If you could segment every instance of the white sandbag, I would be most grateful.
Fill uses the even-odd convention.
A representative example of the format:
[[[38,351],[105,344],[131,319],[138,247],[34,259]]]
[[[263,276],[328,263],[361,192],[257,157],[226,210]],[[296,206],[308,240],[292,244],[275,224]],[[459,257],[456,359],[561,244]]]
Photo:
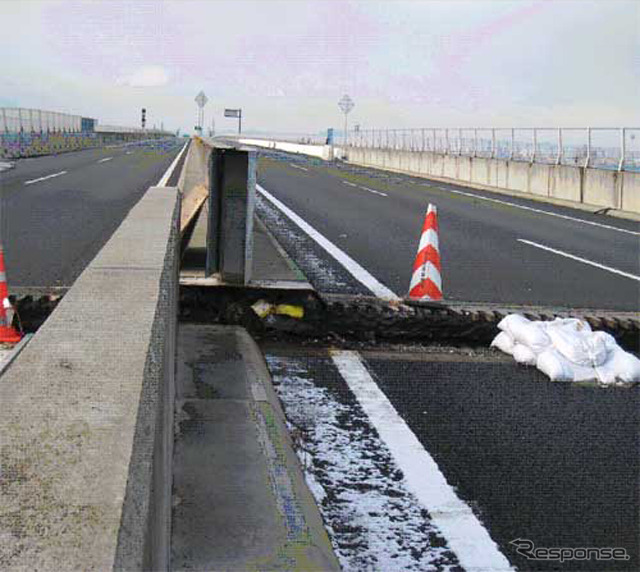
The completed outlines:
[[[573,370],[562,357],[559,353],[552,349],[548,349],[537,356],[537,368],[548,376],[553,381],[573,381]]]
[[[602,366],[599,369],[607,379],[602,382],[610,383],[616,380],[623,382],[640,382],[640,359],[631,354],[626,352],[617,346],[611,351],[609,360]]]
[[[552,381],[598,381],[599,379],[597,368],[581,366],[570,362],[562,354],[552,347],[538,355],[536,364],[539,370],[548,375]]]
[[[578,330],[575,323],[555,324],[551,323],[547,328],[547,333],[554,347],[566,358],[573,363],[586,367],[600,366],[607,360],[611,347],[615,346],[615,339],[612,346],[609,340],[613,339],[604,332],[598,332],[594,333],[587,329]]]
[[[554,328],[558,327],[567,328],[577,332],[592,332],[591,328],[588,322],[579,319],[573,318],[555,318],[554,320],[545,322],[540,322],[547,328]]]
[[[552,343],[548,335],[546,334],[543,322],[530,322],[527,324],[514,325],[514,340],[518,343],[525,345],[537,354],[545,350]]]
[[[536,355],[529,347],[519,343],[516,343],[513,348],[513,356],[516,361],[521,364],[535,366],[537,362],[537,358]]]
[[[491,344],[492,347],[496,347],[503,352],[510,355],[513,355],[514,342],[511,336],[505,331],[501,331],[494,339]]]
[[[597,381],[604,384],[619,382],[640,382],[640,360],[631,354],[621,349],[614,338],[605,332],[593,332],[586,321],[575,319],[564,319],[558,318],[549,322],[540,322],[530,321],[518,314],[513,314],[504,318],[498,325],[502,331],[491,344],[512,355],[518,363],[536,366],[551,379],[555,381]]]
[[[523,316],[519,314],[509,314],[499,322],[497,327],[501,330],[507,332],[514,339],[513,329],[525,324],[529,324],[531,323],[528,319]]]

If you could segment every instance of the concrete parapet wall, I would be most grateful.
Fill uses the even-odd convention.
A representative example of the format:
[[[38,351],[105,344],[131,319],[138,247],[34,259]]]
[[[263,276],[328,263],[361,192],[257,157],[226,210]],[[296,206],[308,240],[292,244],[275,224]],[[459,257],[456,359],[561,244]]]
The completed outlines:
[[[606,207],[616,208],[620,208],[619,195],[620,197],[619,173],[615,171],[608,171],[588,168],[584,170],[584,190],[583,199],[585,203]]]
[[[392,150],[375,150],[360,148],[349,148],[347,155],[350,163],[358,164],[411,174],[446,179],[490,190],[529,195],[538,199],[554,201],[564,204],[579,204],[596,209],[602,207],[618,212],[620,216],[640,214],[640,173],[589,168],[566,165],[554,165],[541,163],[450,155],[428,152],[416,152]]]
[[[550,174],[553,166],[545,164],[533,163],[529,165],[529,192],[541,196],[548,196],[550,191]]]
[[[99,148],[107,145],[167,137],[167,134],[142,133],[94,132],[45,133],[35,132],[20,132],[16,133],[0,133],[0,158],[16,159],[69,152],[92,148]]]
[[[172,435],[178,271],[178,227],[180,207],[176,188],[151,188],[134,208],[0,380],[0,452],[2,492],[0,499],[0,561],[3,569],[54,570],[166,569],[169,548]]]
[[[581,203],[582,183],[582,175],[583,171],[580,167],[556,165],[552,167],[552,173],[549,185],[549,196],[560,199]]]
[[[297,153],[320,158],[324,160],[333,160],[333,146],[326,145],[298,144],[294,143],[270,140],[261,139],[239,138],[239,144],[262,147],[279,150],[292,153]]]
[[[621,207],[623,211],[638,213],[640,213],[640,173],[624,172],[621,186],[622,194]]]

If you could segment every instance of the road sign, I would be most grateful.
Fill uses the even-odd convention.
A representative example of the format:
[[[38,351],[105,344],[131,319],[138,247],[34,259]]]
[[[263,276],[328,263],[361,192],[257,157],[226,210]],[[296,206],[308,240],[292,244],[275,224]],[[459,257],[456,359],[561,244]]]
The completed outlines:
[[[225,117],[229,117],[238,118],[241,116],[241,109],[225,109],[224,114]]]
[[[208,99],[202,90],[197,96],[196,95],[195,101],[200,108],[203,108],[206,104],[208,100]]]
[[[352,99],[347,95],[345,94],[338,103],[339,106],[341,110],[345,115],[349,113],[353,108],[355,104],[354,103]]]

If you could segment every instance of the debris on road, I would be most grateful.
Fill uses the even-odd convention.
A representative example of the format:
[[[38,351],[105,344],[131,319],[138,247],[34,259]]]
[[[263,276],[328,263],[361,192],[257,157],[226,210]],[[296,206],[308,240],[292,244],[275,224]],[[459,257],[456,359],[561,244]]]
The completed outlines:
[[[302,319],[304,316],[304,307],[299,305],[285,304],[273,304],[261,299],[254,303],[251,307],[256,314],[261,318],[264,318],[273,314],[291,317],[297,319]]]
[[[557,318],[552,321],[531,321],[519,314],[510,314],[500,321],[498,327],[501,331],[495,338],[491,345],[512,356],[519,364],[535,366],[553,381],[597,381],[602,384],[612,384],[618,382],[640,382],[640,360],[622,349],[611,335],[602,331],[593,331],[586,321],[573,318]]]

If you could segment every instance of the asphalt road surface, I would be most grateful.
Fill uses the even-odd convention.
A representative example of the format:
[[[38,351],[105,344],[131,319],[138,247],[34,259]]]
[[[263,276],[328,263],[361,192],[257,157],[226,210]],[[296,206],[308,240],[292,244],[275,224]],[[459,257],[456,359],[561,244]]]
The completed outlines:
[[[127,214],[149,187],[157,184],[184,144],[184,140],[173,139],[165,141],[89,150],[18,160],[14,168],[0,173],[1,227],[10,292],[15,295],[24,292],[52,292],[59,288],[68,288],[98,252]],[[175,184],[179,172],[177,168],[168,184]]]
[[[451,300],[559,306],[633,311],[640,307],[640,223],[514,197],[470,189],[462,186],[345,165],[338,166],[312,159],[261,150],[257,179],[265,189],[369,272],[375,278],[399,296],[406,294],[427,205],[431,202],[438,207],[444,297]],[[343,275],[345,284],[352,288],[353,277]]]
[[[438,507],[438,494],[414,495],[426,483],[434,486],[434,475],[418,470],[417,487],[411,488],[411,471],[428,455],[458,499],[464,502],[510,564],[522,570],[636,570],[639,556],[638,439],[639,388],[552,383],[535,368],[525,368],[495,350],[448,348],[364,349],[345,366],[336,368],[335,351],[267,346],[263,348],[287,412],[296,427],[301,427],[312,481],[322,483],[321,507],[345,566],[391,567],[402,559],[402,570],[455,565],[450,550],[464,567],[473,567],[476,553],[468,553],[454,540],[465,528],[461,525],[446,531],[448,506]],[[319,291],[370,294],[377,280],[398,296],[406,294],[427,203],[438,206],[445,299],[451,300],[626,310],[640,308],[640,227],[639,223],[428,180],[260,150],[258,213]],[[545,548],[621,548],[625,552],[619,560],[545,560]],[[422,528],[394,514],[400,504],[416,505],[422,499],[427,510]],[[391,486],[387,479],[397,471],[404,473],[403,486]],[[444,540],[427,534],[431,525],[443,532]],[[470,536],[471,545],[492,547]],[[532,560],[530,546],[540,550]],[[343,450],[346,442],[357,452]]]
[[[421,570],[454,565],[450,549],[466,570],[504,569],[477,560],[492,551],[492,543],[519,570],[570,570],[574,571],[637,570],[639,563],[639,478],[638,435],[640,388],[603,388],[592,385],[552,383],[537,370],[516,365],[510,358],[487,349],[426,348],[380,349],[347,352],[347,365],[336,368],[335,350],[311,349],[268,343],[262,346],[288,418],[302,435],[302,458],[312,481],[322,485],[314,490],[342,562],[348,569]],[[535,549],[608,547],[623,550],[614,561],[576,553],[577,559],[547,559],[544,553],[531,554],[523,543],[531,543]],[[476,530],[463,520],[464,508],[470,509],[477,520]],[[444,497],[455,494],[467,507],[456,507]],[[365,370],[348,366],[360,360]],[[435,465],[420,461],[429,454]],[[438,470],[447,483],[438,485]],[[487,530],[492,542],[477,531]],[[464,536],[475,549],[459,541]],[[428,512],[415,514],[420,505]]]

